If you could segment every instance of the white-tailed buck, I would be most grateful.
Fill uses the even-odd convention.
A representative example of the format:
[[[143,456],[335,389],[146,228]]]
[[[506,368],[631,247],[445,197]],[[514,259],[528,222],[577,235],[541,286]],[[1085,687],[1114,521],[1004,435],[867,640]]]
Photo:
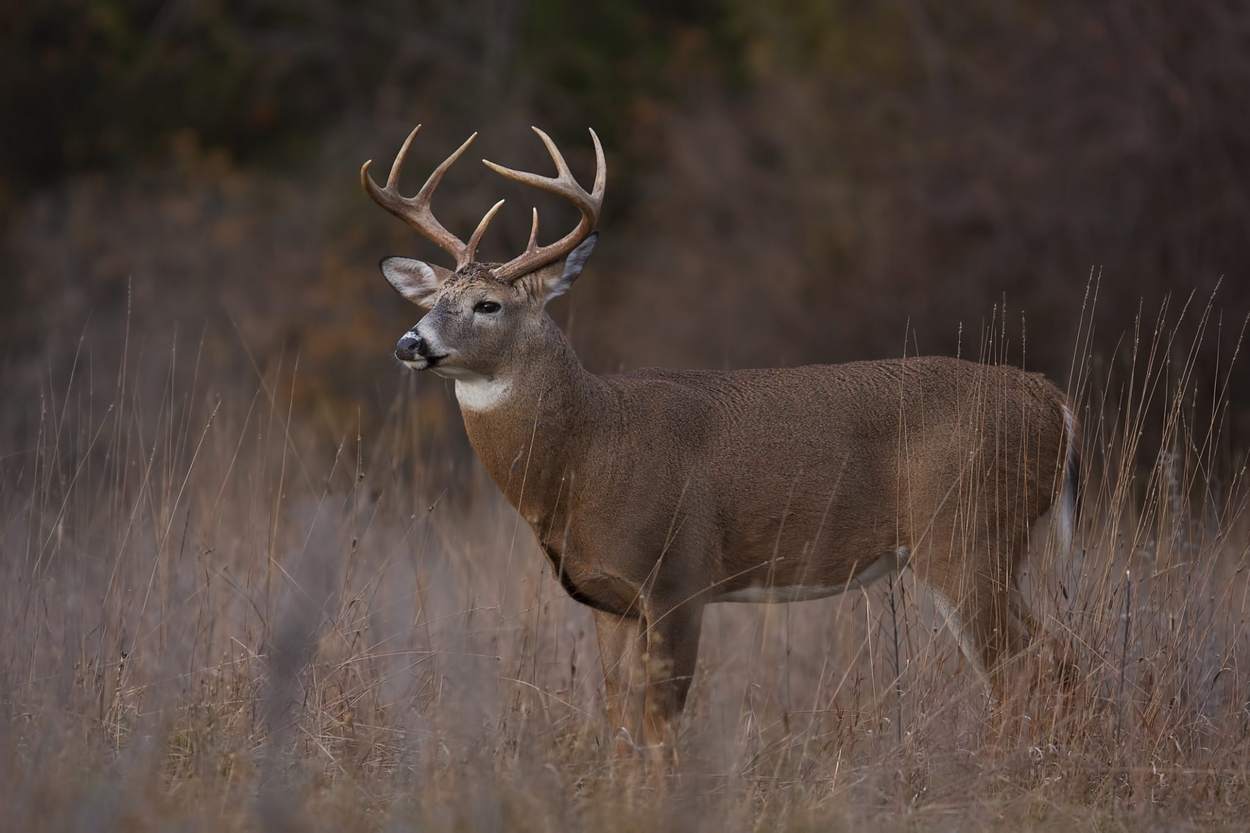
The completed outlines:
[[[1077,427],[1062,393],[1041,375],[939,357],[719,372],[655,369],[603,376],[586,371],[544,306],[578,279],[593,249],[607,179],[603,149],[592,130],[597,169],[590,192],[580,186],[550,137],[535,128],[556,166],[556,177],[547,177],[484,163],[498,174],[566,199],[580,211],[578,226],[554,243],[539,245],[537,209],[526,251],[504,264],[479,262],[475,250],[500,203],[491,208],[465,244],[433,217],[429,200],[447,169],[465,152],[473,136],[437,167],[414,198],[400,195],[397,180],[417,129],[404,141],[383,188],[362,167],[361,184],[375,201],[452,255],[454,270],[399,256],[384,259],[380,269],[397,292],[429,311],[400,340],[394,354],[409,367],[453,379],[467,434],[483,465],[536,535],[565,591],[594,611],[611,720],[635,737],[662,744],[683,706],[695,667],[704,605],[719,602],[784,602],[830,596],[908,568],[929,588],[966,656],[1000,693],[1005,660],[1023,650],[1039,630],[1015,583],[1033,526],[1054,507],[1068,536],[1077,502]]]

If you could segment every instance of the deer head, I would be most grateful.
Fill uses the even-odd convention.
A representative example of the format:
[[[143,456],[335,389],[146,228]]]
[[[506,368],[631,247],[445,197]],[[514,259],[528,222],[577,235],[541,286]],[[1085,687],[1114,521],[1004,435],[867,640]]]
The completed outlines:
[[[606,164],[599,138],[590,130],[596,154],[595,183],[589,194],[578,184],[551,137],[534,127],[558,170],[554,178],[513,170],[482,159],[485,165],[500,175],[570,200],[582,215],[575,229],[549,245],[538,245],[539,216],[535,207],[526,251],[504,264],[478,262],[475,252],[488,226],[504,201],[500,200],[485,214],[466,244],[435,219],[430,207],[431,197],[445,173],[473,142],[476,132],[434,170],[415,197],[403,197],[396,185],[410,146],[420,128],[419,124],[408,136],[396,156],[384,188],[376,184],[369,174],[370,161],[361,166],[361,185],[375,201],[453,257],[453,270],[407,257],[387,257],[380,263],[383,276],[403,297],[429,311],[398,342],[394,356],[409,367],[456,379],[494,378],[522,353],[528,338],[542,324],[546,302],[566,291],[580,274],[596,243],[598,222],[606,184]]]

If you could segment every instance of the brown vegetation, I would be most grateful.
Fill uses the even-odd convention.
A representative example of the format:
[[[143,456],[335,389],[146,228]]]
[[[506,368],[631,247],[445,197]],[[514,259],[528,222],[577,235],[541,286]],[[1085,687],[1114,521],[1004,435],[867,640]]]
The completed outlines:
[[[995,713],[911,578],[834,599],[783,606],[715,606],[705,627],[702,666],[683,727],[680,765],[660,779],[612,756],[599,715],[600,676],[589,615],[564,595],[524,529],[475,466],[439,453],[420,404],[401,387],[381,431],[364,435],[347,422],[332,443],[292,420],[305,368],[289,358],[225,388],[203,377],[199,353],[139,352],[131,332],[118,377],[98,376],[88,355],[25,407],[37,429],[30,447],[7,447],[0,464],[0,544],[3,548],[0,799],[15,829],[156,829],[182,823],[209,829],[655,829],[812,829],[868,824],[875,828],[1174,828],[1181,819],[1236,826],[1250,809],[1250,677],[1247,673],[1247,496],[1244,458],[1221,456],[1226,392],[1195,389],[1189,360],[1210,327],[1209,311],[1165,316],[1158,337],[1142,341],[1131,377],[1092,375],[1082,346],[1075,378],[1087,427],[1085,500],[1076,554],[1059,559],[1046,542],[1035,542],[1029,594],[1086,671],[1070,695],[1051,690],[1041,656],[1020,664],[1017,695]],[[167,382],[158,392],[132,386],[143,365],[160,365]],[[1165,427],[1160,441],[1138,433],[1153,416]],[[1001,341],[988,333],[981,354],[1000,359]]]

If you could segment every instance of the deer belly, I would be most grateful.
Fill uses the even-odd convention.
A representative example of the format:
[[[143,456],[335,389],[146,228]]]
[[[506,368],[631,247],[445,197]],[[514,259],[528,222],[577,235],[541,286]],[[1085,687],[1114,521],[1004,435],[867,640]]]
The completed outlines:
[[[907,547],[899,547],[893,551],[884,554],[870,563],[862,570],[853,572],[847,580],[833,583],[811,582],[798,584],[785,582],[763,583],[736,588],[718,596],[713,600],[718,602],[779,603],[819,599],[867,586],[891,573],[900,571],[907,566],[910,553]]]

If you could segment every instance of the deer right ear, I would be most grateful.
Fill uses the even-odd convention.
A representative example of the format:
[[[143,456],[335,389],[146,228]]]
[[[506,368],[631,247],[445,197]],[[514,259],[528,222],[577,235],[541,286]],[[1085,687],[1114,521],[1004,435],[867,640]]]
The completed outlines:
[[[521,280],[530,283],[532,295],[542,298],[544,304],[566,292],[580,275],[594,249],[598,239],[598,231],[592,233],[570,253],[563,262],[557,261],[533,273]]]
[[[414,259],[402,257],[389,257],[381,260],[380,267],[383,275],[395,290],[412,303],[423,306],[428,306],[433,296],[445,280],[452,274],[449,270]]]

